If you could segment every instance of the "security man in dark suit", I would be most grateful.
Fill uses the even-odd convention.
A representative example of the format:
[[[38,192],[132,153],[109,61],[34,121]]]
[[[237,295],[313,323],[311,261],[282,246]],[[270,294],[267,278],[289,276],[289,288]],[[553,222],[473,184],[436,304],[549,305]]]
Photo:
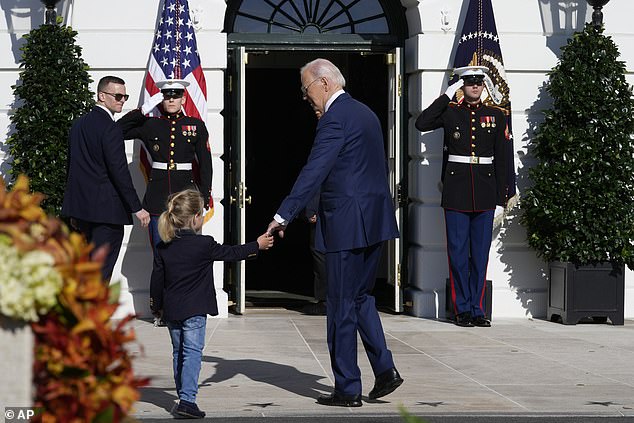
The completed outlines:
[[[428,131],[442,127],[444,131],[444,149],[442,171],[442,205],[445,213],[451,292],[457,325],[489,327],[491,322],[485,318],[483,303],[487,265],[492,236],[494,214],[497,206],[503,207],[506,202],[505,175],[505,140],[506,117],[501,109],[485,105],[481,100],[484,88],[484,79],[487,68],[482,66],[468,66],[455,69],[454,73],[459,76],[459,81],[452,85],[417,118],[415,125],[420,131]],[[457,103],[450,100],[461,87],[464,95]]]
[[[110,280],[120,249],[124,234],[124,225],[132,224],[131,214],[134,213],[143,226],[147,226],[150,218],[149,213],[142,208],[130,176],[122,131],[114,120],[114,113],[120,113],[124,103],[128,98],[123,79],[112,76],[106,76],[99,81],[97,89],[97,104],[91,111],[74,122],[69,133],[68,170],[67,183],[62,206],[62,215],[70,217],[72,225],[86,236],[87,240],[95,245],[96,249],[107,244],[109,250],[102,269],[102,274],[105,281]]]
[[[149,227],[150,241],[154,250],[161,239],[158,233],[158,218],[165,209],[169,195],[189,188],[198,189],[208,206],[211,193],[212,169],[211,157],[208,141],[209,136],[205,123],[201,120],[184,114],[182,108],[185,101],[184,92],[189,83],[185,80],[171,79],[156,82],[160,92],[151,97],[141,108],[129,112],[118,121],[123,131],[125,139],[137,138],[141,139],[152,160],[152,168],[142,205],[149,211],[151,218]],[[193,173],[193,163],[197,157],[200,174],[200,182],[197,186]],[[161,117],[149,117],[145,115],[160,104]]]

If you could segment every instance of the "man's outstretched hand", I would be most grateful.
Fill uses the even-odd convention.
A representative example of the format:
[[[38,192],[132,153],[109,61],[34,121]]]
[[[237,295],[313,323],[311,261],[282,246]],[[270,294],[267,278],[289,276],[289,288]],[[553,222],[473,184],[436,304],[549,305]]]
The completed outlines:
[[[284,237],[284,233],[286,226],[281,224],[275,220],[274,220],[268,225],[267,232],[268,234],[273,235],[276,233],[278,233],[281,239]]]

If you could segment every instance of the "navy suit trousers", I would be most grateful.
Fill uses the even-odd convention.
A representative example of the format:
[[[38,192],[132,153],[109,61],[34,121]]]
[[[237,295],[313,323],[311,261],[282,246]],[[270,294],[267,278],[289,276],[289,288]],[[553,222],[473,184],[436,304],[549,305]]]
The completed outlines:
[[[360,395],[362,390],[361,381],[361,373],[357,363],[357,332],[360,336],[375,376],[381,374],[394,366],[392,355],[387,347],[385,337],[372,292],[381,255],[382,243],[378,243],[366,248],[326,253],[326,268],[328,276],[327,315],[327,339],[335,382],[335,392],[348,396]]]
[[[112,275],[114,267],[118,257],[124,236],[124,225],[108,224],[91,222],[75,219],[75,224],[79,230],[83,233],[87,240],[95,245],[95,250],[104,245],[108,245],[108,253],[102,268],[102,274],[104,281],[109,281]]]
[[[492,239],[492,229],[494,214],[494,210],[479,212],[464,212],[446,209],[445,214],[447,237],[447,248],[449,263],[449,272],[452,297],[455,315],[469,311],[473,317],[486,315],[483,304],[486,274],[490,247]]]

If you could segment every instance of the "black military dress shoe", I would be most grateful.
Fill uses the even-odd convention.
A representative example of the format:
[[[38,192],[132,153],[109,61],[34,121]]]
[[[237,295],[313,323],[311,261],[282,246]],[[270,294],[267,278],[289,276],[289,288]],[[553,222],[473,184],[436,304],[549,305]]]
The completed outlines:
[[[455,319],[455,323],[457,326],[466,327],[472,327],[474,326],[470,312],[464,312],[457,315],[456,315]]]
[[[395,368],[391,368],[377,376],[374,387],[368,395],[370,399],[376,399],[387,395],[391,393],[400,386],[403,382],[403,380],[398,372]]]
[[[322,405],[332,406],[349,407],[362,407],[361,397],[360,395],[352,396],[345,396],[334,392],[333,394],[327,395],[322,395],[318,397],[317,402]]]
[[[478,316],[472,319],[472,323],[474,326],[483,327],[490,327],[491,325],[490,321],[484,317],[482,316]]]

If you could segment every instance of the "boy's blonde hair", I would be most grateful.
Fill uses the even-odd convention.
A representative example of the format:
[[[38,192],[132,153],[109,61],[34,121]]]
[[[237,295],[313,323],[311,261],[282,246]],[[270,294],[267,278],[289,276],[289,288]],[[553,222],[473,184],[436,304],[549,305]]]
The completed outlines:
[[[168,197],[167,210],[160,215],[158,223],[158,228],[159,234],[162,240],[167,243],[174,239],[176,231],[180,229],[184,229],[193,228],[193,218],[198,214],[203,212],[203,199],[199,191],[192,189],[189,189],[172,194]]]

